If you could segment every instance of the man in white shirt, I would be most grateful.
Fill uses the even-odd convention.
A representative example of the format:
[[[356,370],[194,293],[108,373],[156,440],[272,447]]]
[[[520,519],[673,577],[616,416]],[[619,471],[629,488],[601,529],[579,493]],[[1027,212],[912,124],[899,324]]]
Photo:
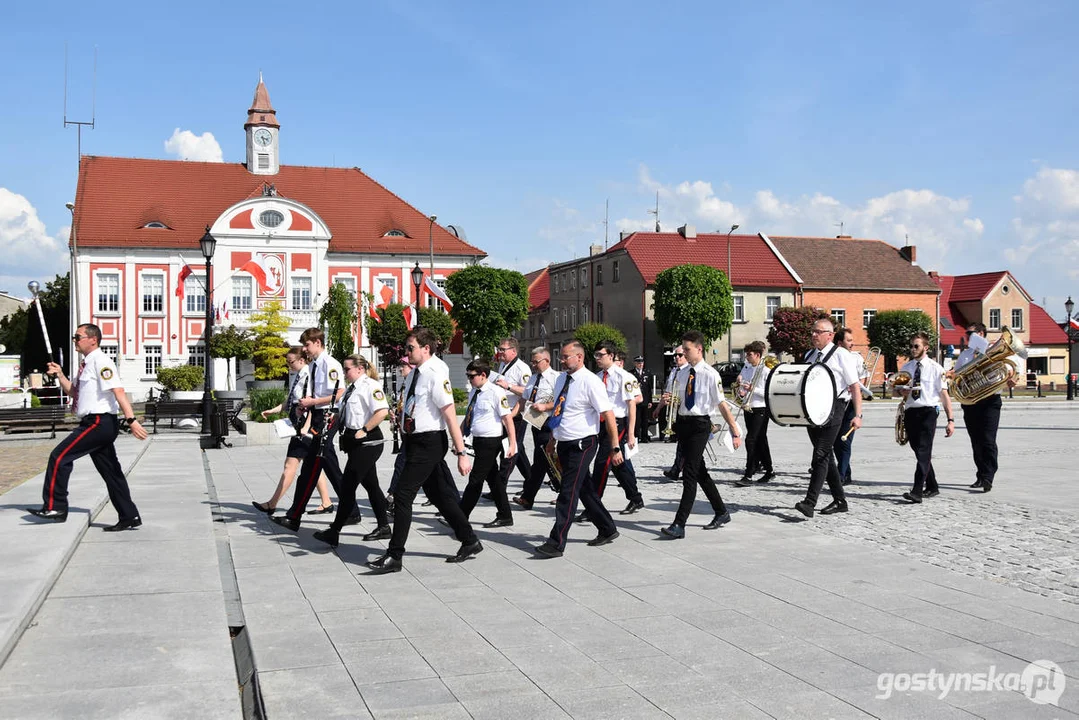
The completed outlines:
[[[550,403],[554,396],[556,382],[560,374],[550,366],[550,352],[542,346],[532,350],[531,363],[532,377],[522,391],[526,410],[533,405],[539,405],[539,411],[546,407],[546,403]],[[551,432],[546,423],[540,429],[532,427],[533,453],[530,476],[524,485],[520,494],[513,499],[514,503],[527,510],[531,509],[545,476],[550,476],[553,488],[555,481],[543,449],[551,440]],[[518,446],[519,452],[523,452],[523,446]]]
[[[406,384],[402,427],[404,434],[405,467],[395,489],[393,530],[387,553],[366,564],[377,574],[400,572],[403,568],[402,560],[411,525],[413,501],[421,487],[454,532],[461,545],[456,555],[448,557],[446,562],[459,563],[481,552],[483,548],[459,505],[449,470],[445,464],[445,456],[450,446],[445,435],[448,428],[452,442],[452,452],[457,458],[457,470],[462,475],[469,475],[471,463],[465,452],[464,441],[457,423],[448,366],[433,354],[439,341],[431,330],[419,326],[405,338],[409,361],[414,367]]]
[[[943,367],[928,356],[929,335],[920,331],[911,338],[910,359],[900,370],[910,374],[912,380],[909,386],[896,386],[904,397],[904,421],[909,445],[916,456],[917,462],[912,490],[902,495],[909,503],[920,504],[923,499],[939,496],[939,488],[932,462],[933,441],[937,424],[938,405],[943,406],[947,417],[946,437],[951,437],[954,431],[954,418]]]
[[[976,469],[976,481],[969,487],[986,492],[991,492],[998,467],[998,449],[996,439],[1002,405],[1000,393],[995,393],[978,402],[962,406],[966,429],[971,443]],[[986,336],[986,326],[980,322],[969,323],[966,329],[968,347],[962,351],[956,363],[955,370],[957,372],[981,356],[989,346]],[[1018,382],[1014,376],[1008,380],[1008,386],[1013,387]]]
[[[852,476],[850,467],[854,434],[848,434],[855,411],[854,403],[848,403],[839,426],[833,448],[838,472],[844,486],[851,484]],[[859,387],[861,392],[861,380],[864,363],[860,355],[853,351],[854,344],[853,331],[849,328],[841,327],[836,329],[835,336],[836,344],[850,352],[852,360],[859,369]]]
[[[129,487],[115,450],[115,441],[122,427],[130,427],[132,434],[140,440],[146,440],[147,434],[135,417],[112,360],[100,350],[101,331],[97,325],[85,324],[79,326],[72,338],[76,349],[83,357],[78,373],[72,382],[66,378],[60,365],[50,361],[47,366],[48,374],[56,376],[64,393],[71,397],[73,413],[81,420],[79,426],[54,448],[49,458],[43,486],[43,507],[27,509],[32,515],[50,522],[61,523],[66,521],[68,514],[68,481],[75,460],[88,454],[107,486],[109,497],[118,514],[118,523],[103,529],[112,532],[136,528],[142,525],[138,510],[131,498]],[[124,420],[120,421],[116,415],[121,410]]]
[[[485,481],[488,485],[497,509],[497,515],[494,521],[484,524],[485,528],[513,526],[512,514],[505,487],[498,476],[498,461],[503,452],[502,443],[503,434],[509,439],[509,448],[506,457],[511,459],[518,451],[514,431],[512,412],[506,391],[488,380],[491,369],[487,360],[478,359],[469,363],[466,369],[466,375],[472,387],[461,428],[462,436],[471,437],[475,460],[459,505],[466,518],[470,516],[480,496]]]
[[[631,448],[635,446],[637,440],[635,430],[639,386],[635,378],[616,363],[617,348],[611,341],[602,341],[595,347],[593,356],[598,368],[596,375],[602,382],[613,409],[618,435],[618,442]],[[601,500],[604,493],[609,473],[613,470],[616,479],[626,495],[628,504],[621,514],[633,514],[644,507],[643,499],[638,487],[632,464],[628,459],[616,467],[611,464],[611,447],[602,433],[592,472],[592,484]],[[575,520],[582,521],[588,518],[586,512]]]
[[[739,376],[738,384],[743,398],[748,395],[748,400],[741,400],[745,405],[744,415],[746,424],[746,436],[745,443],[747,458],[743,476],[734,485],[744,487],[753,484],[752,476],[759,470],[764,470],[764,475],[756,481],[766,483],[775,477],[767,434],[769,422],[764,392],[766,382],[770,371],[761,365],[766,347],[763,341],[754,341],[743,347],[746,361]]]
[[[675,380],[678,373],[686,364],[684,349],[681,344],[676,344],[672,350],[673,366],[669,372],[660,401],[656,406],[652,414],[658,422],[660,441],[665,440],[669,442],[678,442],[673,423],[669,427],[667,422],[669,399],[675,391]],[[671,467],[662,473],[669,482],[676,482],[682,472],[683,464],[680,447],[676,445],[675,457]]]
[[[565,370],[558,378],[549,424],[562,470],[562,484],[556,504],[556,520],[548,539],[535,550],[540,556],[551,558],[562,557],[579,500],[583,503],[591,521],[597,527],[598,535],[588,543],[591,547],[611,543],[619,534],[612,517],[598,496],[589,476],[589,468],[597,452],[600,432],[607,432],[612,462],[617,466],[623,462],[613,410],[602,382],[584,366],[584,346],[575,339],[562,344],[560,359]]]
[[[808,518],[813,516],[817,499],[826,479],[833,498],[832,502],[820,511],[822,515],[848,511],[848,506],[834,455],[834,443],[849,402],[854,402],[854,415],[850,426],[856,430],[862,426],[862,398],[859,385],[858,366],[850,352],[833,342],[835,331],[833,321],[829,318],[820,318],[814,324],[811,334],[813,349],[807,353],[805,361],[809,363],[820,362],[826,366],[834,378],[837,395],[833,402],[833,411],[828,421],[821,427],[806,427],[813,447],[810,484],[804,501],[796,503],[795,508]]]
[[[531,377],[531,369],[518,355],[518,340],[513,337],[508,337],[499,342],[498,355],[502,361],[495,381],[498,386],[509,391],[508,398],[513,415],[514,433],[518,447],[524,447],[527,424],[521,414],[523,410],[522,394]],[[504,490],[507,485],[514,466],[519,470],[525,482],[530,478],[531,468],[525,453],[521,452],[511,458],[504,458],[500,468],[500,475]]]

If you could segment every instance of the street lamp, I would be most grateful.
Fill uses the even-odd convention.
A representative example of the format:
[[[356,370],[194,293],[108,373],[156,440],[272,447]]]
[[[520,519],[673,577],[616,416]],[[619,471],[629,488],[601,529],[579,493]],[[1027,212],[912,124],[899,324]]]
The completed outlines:
[[[72,217],[71,236],[72,240],[71,255],[70,288],[71,304],[71,318],[70,322],[73,329],[78,327],[80,299],[78,288],[77,251],[77,229],[74,216],[75,204],[68,201],[65,206],[70,212]],[[70,376],[74,377],[79,362],[77,353],[72,353],[70,360]]]
[[[415,298],[416,324],[419,325],[420,295],[420,287],[423,281],[424,274],[417,260],[411,272],[411,278],[415,288]]]
[[[434,276],[433,259],[433,225],[437,218],[436,214],[429,216],[430,221],[429,230],[429,246],[430,250],[429,261],[429,271],[433,279]]]
[[[206,297],[206,312],[204,334],[204,354],[205,362],[203,406],[202,432],[205,436],[212,434],[211,416],[212,412],[212,390],[213,376],[210,355],[210,343],[213,321],[212,288],[212,259],[216,245],[216,240],[210,232],[210,228],[207,224],[204,235],[199,240],[201,251],[205,259],[206,267],[205,293]]]
[[[731,279],[731,235],[735,230],[739,228],[739,224],[732,224],[732,225],[726,236],[727,246],[727,275],[733,291],[733,282]],[[732,328],[728,330],[728,361],[730,361],[732,350]]]
[[[1067,380],[1067,400],[1073,400],[1075,391],[1072,380],[1071,363],[1071,354],[1073,341],[1072,326],[1072,313],[1074,309],[1074,304],[1069,294],[1069,296],[1065,304],[1066,312],[1065,328],[1067,333],[1068,341]]]

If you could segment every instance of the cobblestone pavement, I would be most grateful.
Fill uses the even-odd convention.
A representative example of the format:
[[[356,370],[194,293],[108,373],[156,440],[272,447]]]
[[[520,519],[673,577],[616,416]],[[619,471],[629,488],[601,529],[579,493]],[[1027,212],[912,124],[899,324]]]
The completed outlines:
[[[43,472],[52,449],[58,440],[19,440],[0,443],[0,495]]]

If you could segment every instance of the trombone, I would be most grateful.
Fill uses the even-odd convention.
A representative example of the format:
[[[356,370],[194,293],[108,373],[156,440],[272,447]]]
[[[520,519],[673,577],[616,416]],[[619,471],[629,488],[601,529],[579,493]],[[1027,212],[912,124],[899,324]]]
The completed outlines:
[[[862,378],[866,381],[860,383],[863,399],[872,400],[874,396],[871,387],[874,373],[882,352],[881,348],[876,346],[870,346],[867,358],[863,360]]]

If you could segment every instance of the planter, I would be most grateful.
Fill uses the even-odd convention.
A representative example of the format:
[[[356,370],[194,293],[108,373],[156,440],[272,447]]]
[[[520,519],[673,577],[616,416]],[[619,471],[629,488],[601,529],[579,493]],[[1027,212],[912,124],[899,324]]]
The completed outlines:
[[[246,382],[248,391],[266,389],[287,389],[285,386],[285,380],[273,380],[269,381],[259,380],[251,380]]]
[[[214,394],[217,399],[226,400],[242,400],[246,398],[247,394],[247,390],[234,390],[230,391],[226,390],[216,390]]]
[[[203,400],[204,390],[180,391],[172,390],[169,394],[170,399],[175,400]]]
[[[255,422],[250,420],[246,422],[246,433],[247,445],[264,445],[287,444],[289,438],[278,438],[275,431],[272,423]]]

